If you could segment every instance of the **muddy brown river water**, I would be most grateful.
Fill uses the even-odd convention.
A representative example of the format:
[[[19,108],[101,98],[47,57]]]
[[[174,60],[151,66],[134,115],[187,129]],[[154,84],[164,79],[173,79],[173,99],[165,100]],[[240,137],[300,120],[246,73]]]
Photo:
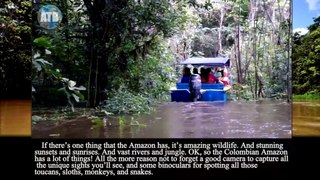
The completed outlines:
[[[256,102],[205,102],[183,103],[169,103],[161,105],[154,113],[137,116],[131,116],[121,117],[124,122],[135,122],[120,126],[118,118],[109,119],[100,127],[95,126],[92,121],[84,118],[52,123],[39,123],[33,127],[33,137],[38,138],[133,138],[291,138],[292,133],[291,110],[291,104],[284,101],[260,101]]]
[[[293,110],[293,132],[294,136],[305,136],[320,137],[320,101],[295,101],[292,106]]]
[[[31,134],[31,100],[0,100],[0,135],[3,136],[30,136]]]
[[[161,105],[156,111],[150,114],[123,117],[124,121],[129,121],[133,120],[138,123],[120,126],[118,118],[111,118],[102,126],[97,126],[90,120],[82,118],[60,122],[41,122],[33,126],[32,131],[33,137],[38,138],[144,138],[290,138],[292,133],[295,136],[320,136],[320,101],[295,101],[291,104],[281,101],[260,101],[256,102],[215,102],[177,103],[169,103]],[[31,101],[17,100],[2,100],[0,103],[0,136],[27,136],[31,135]]]

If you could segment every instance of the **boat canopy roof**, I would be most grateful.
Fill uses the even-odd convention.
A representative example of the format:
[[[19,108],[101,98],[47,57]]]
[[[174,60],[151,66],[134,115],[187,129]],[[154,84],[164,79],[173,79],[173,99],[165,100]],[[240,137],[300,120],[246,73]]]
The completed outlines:
[[[220,67],[225,66],[230,67],[230,59],[226,57],[193,57],[185,60],[177,64],[180,65],[187,65],[200,66],[202,65],[207,66],[211,66]]]

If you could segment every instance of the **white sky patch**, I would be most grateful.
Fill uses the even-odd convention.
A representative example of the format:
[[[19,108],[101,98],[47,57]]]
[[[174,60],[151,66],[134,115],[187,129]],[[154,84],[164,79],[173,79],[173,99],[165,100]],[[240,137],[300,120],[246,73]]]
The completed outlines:
[[[320,0],[307,0],[305,1],[309,4],[308,5],[310,11],[320,10]]]
[[[295,28],[297,29],[293,29],[293,33],[297,32],[301,35],[303,35],[307,33],[308,33],[308,29],[306,28]]]

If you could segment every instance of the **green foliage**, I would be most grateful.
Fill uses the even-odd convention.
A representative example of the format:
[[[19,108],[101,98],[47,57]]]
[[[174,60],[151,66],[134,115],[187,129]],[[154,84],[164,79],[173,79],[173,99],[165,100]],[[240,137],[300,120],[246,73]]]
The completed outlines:
[[[100,128],[104,126],[105,124],[104,125],[104,120],[96,117],[91,120],[94,125],[93,124],[93,128]]]
[[[47,89],[47,93],[51,95],[59,94],[59,91],[66,95],[67,101],[71,107],[72,112],[74,112],[74,102],[78,102],[85,99],[83,94],[79,92],[87,89],[82,86],[79,87],[75,86],[76,82],[67,78],[63,77],[63,75],[60,70],[55,67],[56,66],[55,62],[53,58],[52,52],[56,54],[55,52],[57,51],[54,45],[52,45],[52,41],[48,38],[42,37],[34,39],[34,48],[35,54],[32,63],[32,70],[33,83],[33,90],[34,94],[37,94],[37,87],[35,89],[34,86],[38,86],[42,80],[42,84],[46,83],[50,83],[50,84]],[[43,90],[41,94],[37,95],[36,98],[34,97],[35,102],[37,102],[36,99],[42,99],[44,94],[46,90]],[[54,62],[52,64],[43,58],[49,59]],[[44,53],[40,50],[44,47]],[[51,93],[49,92],[51,88]],[[45,102],[48,104],[49,102]]]
[[[120,128],[121,127],[125,126],[126,122],[125,118],[122,116],[121,115],[118,119],[119,123]]]
[[[225,56],[230,57],[232,64],[230,72],[233,83],[247,85],[251,88],[237,94],[245,99],[256,99],[266,97],[272,97],[276,94],[282,94],[287,92],[288,86],[288,74],[290,74],[289,47],[289,28],[290,20],[288,15],[290,11],[290,5],[289,1],[280,1],[272,0],[259,2],[255,1],[234,0],[230,1],[223,0],[221,1],[197,1],[196,9],[200,19],[200,25],[195,32],[196,36],[193,38],[191,52],[191,56],[202,56],[206,57]],[[270,18],[271,13],[275,18]]]
[[[31,2],[27,0],[18,0],[14,1],[8,0],[2,0],[0,3],[0,72],[0,80],[1,84],[0,91],[0,97],[29,98],[31,89],[28,89],[30,82],[31,78],[30,73],[31,55],[32,53],[30,48],[31,34]]]
[[[129,92],[127,88],[123,87],[116,91],[111,93],[110,98],[106,101],[104,105],[102,105],[102,108],[109,112],[117,114],[124,114],[131,113],[138,114],[142,112],[146,112],[152,110],[151,106],[150,108],[151,103],[152,103],[150,98],[146,95],[142,94],[135,94],[131,92]]]
[[[300,95],[294,94],[293,97],[294,100],[320,100],[320,93],[316,91],[310,91],[312,92],[308,92],[304,94]]]
[[[273,6],[269,1],[264,4],[259,4],[255,26],[249,18],[252,14],[250,1],[223,1],[219,3],[208,1],[203,2],[182,0],[176,1],[158,0],[128,1],[124,0],[114,1],[77,1],[71,0],[61,1],[55,0],[49,2],[58,6],[64,15],[61,25],[54,31],[49,32],[35,26],[34,50],[39,56],[33,60],[33,79],[36,92],[39,92],[39,84],[44,87],[43,92],[50,89],[50,92],[65,94],[67,103],[73,107],[71,100],[76,102],[81,99],[87,100],[91,107],[95,107],[101,104],[103,109],[109,112],[121,114],[126,113],[139,113],[151,110],[150,106],[166,97],[169,89],[176,81],[175,63],[192,55],[216,56],[219,49],[220,54],[234,58],[237,44],[236,39],[240,36],[241,57],[237,68],[230,71],[235,76],[239,74],[243,80],[241,83],[249,85],[247,89],[239,90],[237,96],[246,99],[253,98],[256,94],[254,88],[259,82],[255,79],[260,78],[263,88],[269,96],[285,90],[285,83],[284,78],[287,72],[283,72],[287,65],[285,43],[276,44],[277,37],[270,34],[276,32],[285,39],[287,30],[285,19],[276,12],[275,17],[280,22],[272,22],[263,11],[271,13]],[[69,86],[75,82],[86,87],[87,94],[82,95],[78,92],[84,88]],[[311,66],[307,69],[316,76],[316,66]],[[224,11],[221,23],[221,7]],[[262,75],[256,78],[255,73],[259,73]],[[235,59],[231,61],[236,67]],[[64,81],[66,77],[73,80]],[[46,98],[41,95],[38,99]],[[236,34],[239,27],[240,34]],[[219,39],[221,43],[222,49],[220,49]],[[317,45],[314,49],[320,49]]]
[[[67,96],[68,102],[71,107],[72,112],[74,112],[74,101],[77,102],[81,101],[79,100],[84,100],[84,95],[79,92],[82,91],[86,90],[86,88],[82,86],[78,87],[74,86],[76,85],[76,82],[68,79],[66,78],[61,78],[60,82],[61,81],[63,85],[64,86],[57,91],[62,91]]]
[[[292,64],[293,71],[292,75],[293,83],[293,94],[307,94],[310,92],[320,89],[320,31],[320,27],[315,28],[318,23],[319,19],[320,18],[316,18],[314,24],[309,27],[310,32],[307,35],[301,36],[297,34],[294,35],[294,42],[292,55],[292,59],[293,65]]]

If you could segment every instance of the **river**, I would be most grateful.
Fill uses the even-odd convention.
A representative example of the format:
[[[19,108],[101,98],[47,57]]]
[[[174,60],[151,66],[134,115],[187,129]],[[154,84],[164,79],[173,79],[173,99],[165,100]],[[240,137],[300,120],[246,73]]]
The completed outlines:
[[[92,121],[84,118],[77,119],[60,122],[49,123],[41,122],[34,126],[33,131],[33,137],[38,138],[137,138],[291,138],[292,133],[291,129],[291,104],[284,101],[271,101],[266,100],[254,102],[238,102],[234,101],[222,102],[205,102],[183,103],[174,103],[172,102],[160,105],[154,113],[137,116],[124,116],[125,122],[131,122],[130,125],[120,125],[118,118],[109,118],[103,126],[95,126]]]
[[[31,100],[0,100],[0,135],[3,136],[31,136]]]
[[[292,103],[292,111],[290,104],[280,101],[259,101],[257,102],[220,102],[172,103],[163,104],[154,113],[137,116],[128,116],[124,117],[127,121],[140,122],[129,125],[120,126],[117,118],[110,118],[104,126],[97,127],[89,120],[84,118],[55,122],[41,122],[33,127],[33,137],[40,138],[52,138],[56,137],[63,138],[291,138],[291,117],[292,115],[293,136],[320,136],[320,101],[296,101]],[[19,100],[9,100],[4,101],[0,101],[0,136],[29,136],[31,133],[31,101]]]
[[[315,136],[320,137],[320,101],[295,101],[293,104],[293,130],[294,136],[310,136],[314,137]]]

